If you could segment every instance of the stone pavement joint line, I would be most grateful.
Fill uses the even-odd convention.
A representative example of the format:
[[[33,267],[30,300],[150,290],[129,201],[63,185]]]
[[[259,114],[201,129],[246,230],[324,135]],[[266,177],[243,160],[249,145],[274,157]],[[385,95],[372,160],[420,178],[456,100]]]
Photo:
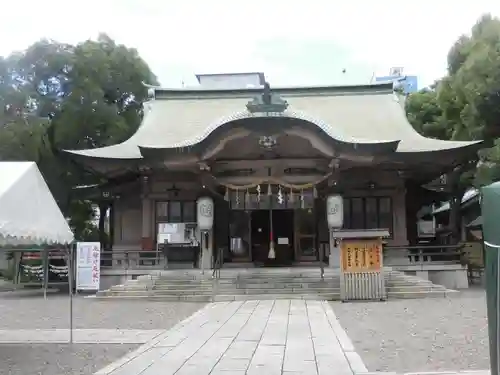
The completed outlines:
[[[146,343],[165,332],[162,330],[147,330],[93,329],[73,329],[73,342],[81,344],[99,343],[103,344],[142,344]],[[68,343],[70,340],[70,329],[17,329],[15,330],[0,330],[0,344],[31,344],[44,343],[53,344]]]
[[[333,368],[336,375],[352,375],[356,373],[367,373],[367,369],[356,352],[350,339],[342,328],[329,304],[325,301],[289,300],[266,301],[243,301],[211,303],[193,315],[116,362],[98,371],[95,375],[175,375],[230,375],[250,374],[269,375],[278,374],[331,375]]]

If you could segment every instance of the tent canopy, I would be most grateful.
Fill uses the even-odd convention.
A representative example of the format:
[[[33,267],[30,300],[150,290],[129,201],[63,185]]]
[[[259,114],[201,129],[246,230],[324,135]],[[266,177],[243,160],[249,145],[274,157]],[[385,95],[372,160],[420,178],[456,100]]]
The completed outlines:
[[[75,238],[65,218],[59,208],[35,162],[0,162],[0,246],[13,245],[70,244]]]

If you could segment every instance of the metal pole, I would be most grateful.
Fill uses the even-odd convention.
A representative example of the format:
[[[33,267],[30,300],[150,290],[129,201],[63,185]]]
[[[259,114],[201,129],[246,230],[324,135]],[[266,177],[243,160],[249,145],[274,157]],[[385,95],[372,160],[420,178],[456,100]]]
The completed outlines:
[[[68,275],[69,297],[69,314],[70,336],[69,340],[70,344],[73,344],[73,274],[72,270],[73,262],[73,245],[68,246]]]
[[[204,231],[202,232],[201,233],[201,244],[200,249],[201,247],[200,262],[201,274],[204,275],[204,251],[208,244],[207,238],[206,237],[208,232]]]

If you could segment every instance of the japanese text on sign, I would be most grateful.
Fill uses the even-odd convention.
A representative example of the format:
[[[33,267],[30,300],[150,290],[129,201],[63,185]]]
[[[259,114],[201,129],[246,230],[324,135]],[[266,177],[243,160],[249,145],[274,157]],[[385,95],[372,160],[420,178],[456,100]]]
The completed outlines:
[[[362,240],[351,241],[346,240],[342,241],[341,254],[341,263],[343,272],[350,272],[352,273],[361,272],[380,271],[381,267],[382,253],[382,244],[381,240]]]
[[[100,282],[100,243],[96,242],[78,242],[76,249],[77,252],[76,257],[76,290],[99,290]]]

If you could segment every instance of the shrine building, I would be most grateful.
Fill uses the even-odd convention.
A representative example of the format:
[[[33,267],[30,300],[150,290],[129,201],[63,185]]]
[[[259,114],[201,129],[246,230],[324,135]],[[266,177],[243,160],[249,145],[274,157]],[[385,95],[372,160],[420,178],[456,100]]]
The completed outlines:
[[[109,180],[100,193],[111,205],[111,251],[161,251],[168,245],[168,268],[212,267],[217,253],[222,255],[224,266],[234,265],[245,267],[268,265],[283,266],[310,264],[323,260],[333,268],[339,265],[327,224],[325,202],[327,196],[337,194],[343,197],[344,223],[342,229],[354,236],[380,232],[387,246],[397,250],[384,254],[386,264],[407,259],[407,247],[417,242],[417,212],[427,201],[429,194],[422,186],[472,157],[480,147],[478,142],[443,141],[424,137],[417,133],[407,120],[404,109],[404,98],[395,92],[392,83],[345,86],[294,87],[269,87],[262,73],[251,75],[256,81],[246,85],[204,85],[194,88],[149,88],[150,100],[144,103],[144,119],[135,134],[122,143],[101,148],[67,151],[76,162]],[[200,196],[210,196],[214,202],[214,226],[207,237],[209,246],[201,257],[198,244],[196,201]],[[276,257],[269,257],[270,238],[276,245]]]

